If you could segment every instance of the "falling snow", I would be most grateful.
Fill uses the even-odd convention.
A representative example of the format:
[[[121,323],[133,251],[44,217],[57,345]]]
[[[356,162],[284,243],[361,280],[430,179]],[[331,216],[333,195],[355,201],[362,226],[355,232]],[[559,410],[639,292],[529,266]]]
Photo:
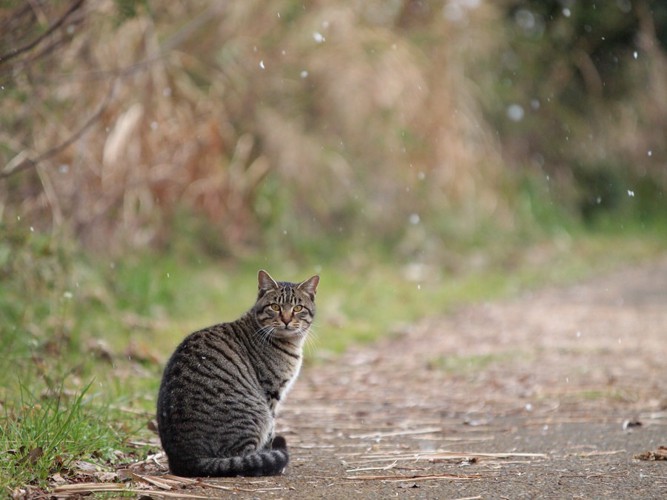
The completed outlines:
[[[522,120],[524,116],[524,109],[521,105],[517,104],[511,104],[507,109],[506,113],[508,118],[514,122],[518,122]]]

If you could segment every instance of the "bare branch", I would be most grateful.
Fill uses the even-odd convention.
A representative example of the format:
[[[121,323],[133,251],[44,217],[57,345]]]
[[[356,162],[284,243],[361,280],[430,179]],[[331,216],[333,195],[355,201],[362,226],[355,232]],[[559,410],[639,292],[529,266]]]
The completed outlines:
[[[10,161],[0,172],[0,180],[11,176],[27,169],[36,167],[40,163],[48,159],[61,152],[82,137],[89,128],[98,120],[108,107],[112,99],[113,91],[116,83],[112,83],[106,96],[97,111],[92,115],[88,119],[80,128],[65,141],[50,149],[33,159],[27,158],[20,160],[15,166]],[[23,151],[18,156],[24,155]]]
[[[3,55],[0,55],[0,65],[1,65],[18,56],[26,52],[31,50],[39,44],[56,30],[62,26],[68,18],[82,6],[85,0],[75,0],[68,10],[57,20],[42,34],[27,44],[17,48]]]

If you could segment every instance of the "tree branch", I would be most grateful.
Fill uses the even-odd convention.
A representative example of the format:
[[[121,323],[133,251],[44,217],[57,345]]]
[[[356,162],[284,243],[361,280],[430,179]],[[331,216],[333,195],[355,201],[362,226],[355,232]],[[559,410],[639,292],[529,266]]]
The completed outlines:
[[[97,111],[92,115],[88,119],[78,130],[63,142],[45,152],[33,159],[28,158],[19,160],[16,165],[12,165],[13,161],[10,161],[0,172],[0,180],[4,179],[27,169],[36,167],[40,163],[61,152],[82,137],[89,128],[94,125],[108,107],[111,101],[115,84],[112,83],[106,96]],[[23,153],[19,153],[14,159],[19,159]]]
[[[0,65],[5,63],[21,54],[31,50],[49,36],[56,30],[61,27],[68,18],[82,6],[85,0],[75,0],[68,10],[53,24],[42,34],[32,41],[27,44],[10,51],[4,55],[0,55]]]

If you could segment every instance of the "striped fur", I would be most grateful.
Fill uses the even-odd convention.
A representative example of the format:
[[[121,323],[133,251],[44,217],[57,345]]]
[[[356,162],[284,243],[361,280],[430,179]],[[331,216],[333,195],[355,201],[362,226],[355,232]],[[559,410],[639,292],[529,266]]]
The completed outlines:
[[[274,437],[274,423],[276,408],[296,379],[302,363],[302,346],[315,314],[315,295],[319,277],[315,276],[301,283],[276,282],[264,270],[258,274],[259,290],[256,304],[239,319],[233,322],[220,324],[192,333],[180,344],[166,365],[158,397],[157,416],[159,433],[172,473],[183,476],[260,476],[281,474],[289,459],[285,440],[280,436]]]

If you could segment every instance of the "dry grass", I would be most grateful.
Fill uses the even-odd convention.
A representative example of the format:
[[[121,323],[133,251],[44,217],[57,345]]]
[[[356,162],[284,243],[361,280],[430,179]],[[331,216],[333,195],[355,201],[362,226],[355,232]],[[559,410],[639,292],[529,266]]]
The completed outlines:
[[[362,8],[355,2],[307,6],[286,1],[229,3],[201,1],[172,4],[121,21],[114,1],[87,3],[70,38],[35,68],[38,81],[6,69],[4,105],[10,110],[0,141],[5,145],[0,157],[6,173],[26,159],[32,160],[75,135],[92,115],[100,119],[80,133],[83,137],[12,179],[11,187],[2,184],[2,207],[40,227],[66,227],[90,247],[109,248],[110,243],[141,245],[167,240],[174,211],[177,206],[207,216],[232,250],[256,241],[260,224],[276,222],[313,231],[351,230],[355,226],[389,236],[402,233],[411,214],[460,208],[492,214],[504,205],[495,183],[500,163],[496,145],[484,127],[464,76],[465,58],[471,52],[460,47],[468,34],[447,27],[443,18],[426,19],[414,15],[415,25],[403,30],[399,25],[408,21],[405,11],[375,2]],[[46,25],[60,13],[55,8],[40,21]],[[480,7],[474,14],[487,15],[492,7]],[[418,35],[433,39],[421,43]]]
[[[540,129],[499,136],[482,109],[496,108],[504,116],[497,61],[510,53],[504,7],[493,3],[437,2],[369,2],[303,3],[281,0],[218,3],[206,0],[137,7],[136,13],[123,17],[124,2],[111,0],[46,2],[38,0],[0,11],[0,23],[9,28],[0,41],[3,53],[39,38],[44,42],[0,64],[3,98],[0,138],[0,176],[11,177],[0,184],[0,218],[13,221],[16,216],[37,229],[66,229],[87,246],[103,250],[167,242],[173,237],[174,215],[180,210],[200,215],[228,251],[239,252],[251,245],[270,242],[289,231],[291,239],[311,239],[339,233],[401,243],[405,254],[427,251],[428,233],[465,234],[491,218],[495,226],[517,223],[513,164],[532,174],[535,144],[549,144],[549,138],[530,139]],[[611,107],[590,110],[597,123],[588,133],[593,138],[552,146],[589,163],[617,158],[660,179],[665,101],[665,55],[658,44],[651,18],[641,11],[641,63],[630,77],[651,91],[636,90]],[[560,175],[551,182],[573,183],[569,165],[550,166]],[[82,6],[56,30],[47,29],[78,3]],[[544,89],[559,89],[558,73],[545,76]],[[582,137],[591,123],[579,123]],[[573,204],[577,193],[563,197]],[[29,167],[11,176],[16,167]],[[516,92],[527,87],[516,82]]]

